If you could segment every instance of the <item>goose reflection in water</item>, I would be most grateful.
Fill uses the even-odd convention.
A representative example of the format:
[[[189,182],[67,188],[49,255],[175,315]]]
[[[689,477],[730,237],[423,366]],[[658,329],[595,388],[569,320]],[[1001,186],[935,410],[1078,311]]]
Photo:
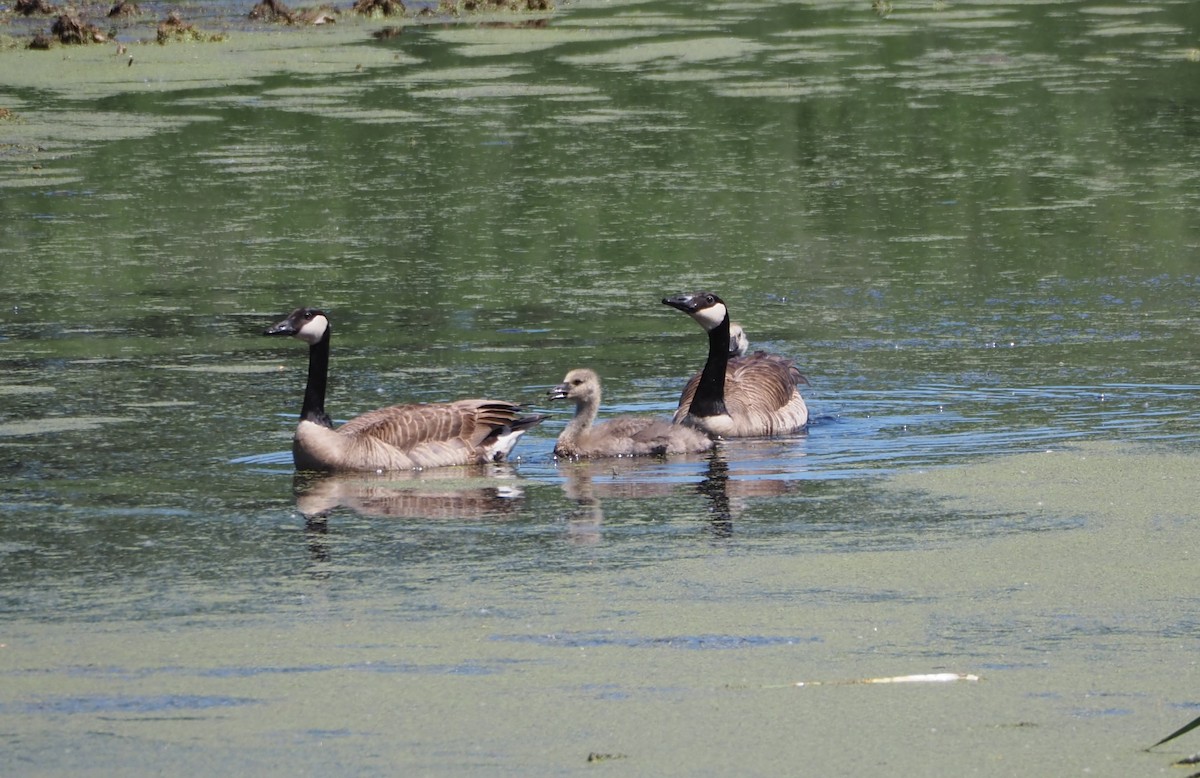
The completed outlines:
[[[602,499],[623,499],[668,498],[680,492],[681,484],[662,479],[662,460],[641,457],[585,460],[560,460],[557,466],[558,472],[564,476],[563,489],[565,496],[576,504],[566,519],[568,538],[571,542],[583,545],[598,543],[601,539],[601,529],[604,519]],[[705,460],[706,455],[678,455],[671,458],[672,463]]]
[[[305,519],[310,559],[324,564],[331,560],[325,537],[328,533],[328,519],[336,510],[345,509],[367,517],[410,519],[512,519],[518,514],[524,502],[524,490],[514,470],[509,464],[496,463],[482,465],[380,473],[350,473],[334,474],[307,472],[297,473],[293,482],[297,510]]]
[[[682,495],[691,491],[704,497],[707,504],[707,531],[714,536],[723,538],[732,536],[736,519],[746,511],[754,498],[779,498],[798,488],[798,481],[777,478],[787,473],[781,468],[764,465],[747,469],[738,468],[738,475],[731,477],[729,458],[719,449],[709,454],[671,457],[671,463],[688,462],[704,463],[702,475],[700,482],[689,485],[678,480],[664,478],[662,463],[642,458],[565,462],[559,464],[558,470],[565,478],[563,485],[564,494],[576,504],[566,519],[568,537],[573,543],[586,544],[600,542],[604,516],[603,502],[607,500],[669,499],[677,505]]]
[[[509,518],[517,512],[523,502],[524,492],[513,468],[504,464],[483,465],[382,473],[326,474],[301,473],[294,478],[294,490],[298,510],[309,523],[324,523],[335,509],[344,508],[371,517],[436,519],[449,518]]]
[[[734,533],[734,521],[747,510],[753,498],[779,498],[799,488],[799,481],[765,477],[782,475],[787,472],[779,468],[765,467],[739,471],[739,477],[730,477],[729,459],[721,456],[715,456],[710,459],[707,475],[696,487],[696,491],[707,499],[709,506],[709,531],[716,537],[731,537]]]

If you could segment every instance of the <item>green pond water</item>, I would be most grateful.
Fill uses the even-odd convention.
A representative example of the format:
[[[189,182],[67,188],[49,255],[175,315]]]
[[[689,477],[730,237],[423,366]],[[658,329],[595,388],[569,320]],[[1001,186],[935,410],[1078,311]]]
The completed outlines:
[[[1200,10],[1189,0],[1154,2],[580,2],[543,14],[354,20],[306,30],[248,24],[233,4],[184,5],[220,42],[153,44],[157,5],[116,26],[121,45],[0,50],[0,774],[11,775],[1105,775],[1187,774],[1171,763],[1200,749],[1195,732],[1147,753],[1144,748],[1200,714],[1198,580],[1200,200]],[[722,294],[756,346],[794,357],[809,380],[810,430],[789,439],[723,442],[712,456],[556,464],[550,451],[570,412],[544,395],[571,367],[592,366],[606,379],[602,413],[668,414],[706,352],[703,332],[659,298],[703,287]],[[289,449],[305,377],[305,347],[260,333],[300,304],[323,306],[335,323],[329,410],[339,420],[390,403],[495,395],[552,415],[500,466],[372,476],[296,478]],[[876,684],[861,680],[952,673],[961,680]],[[3,13],[6,34],[50,26]]]

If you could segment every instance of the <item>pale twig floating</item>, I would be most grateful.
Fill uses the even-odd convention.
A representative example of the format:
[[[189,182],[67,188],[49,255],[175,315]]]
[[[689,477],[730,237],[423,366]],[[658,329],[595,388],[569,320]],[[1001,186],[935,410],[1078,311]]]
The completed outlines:
[[[796,687],[827,685],[891,684],[896,683],[938,683],[964,681],[979,681],[980,677],[974,674],[948,673],[917,674],[911,675],[830,681],[800,681],[790,685]]]

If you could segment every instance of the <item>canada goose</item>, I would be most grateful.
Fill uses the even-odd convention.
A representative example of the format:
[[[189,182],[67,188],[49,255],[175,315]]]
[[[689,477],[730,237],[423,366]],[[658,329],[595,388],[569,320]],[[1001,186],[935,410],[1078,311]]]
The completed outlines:
[[[706,330],[709,340],[708,358],[701,373],[690,380],[683,390],[673,422],[698,428],[719,437],[748,437],[786,434],[802,430],[808,422],[807,407],[797,387],[799,383],[807,381],[789,359],[760,351],[744,356],[731,356],[731,328],[727,306],[717,295],[707,292],[697,292],[664,298],[663,303],[687,313]]]
[[[270,336],[291,335],[309,344],[308,378],[299,421],[293,441],[293,458],[297,470],[368,471],[403,470],[504,460],[522,434],[545,418],[542,414],[522,415],[522,409],[514,403],[484,399],[470,399],[447,403],[398,405],[369,411],[335,429],[324,407],[330,349],[331,326],[327,315],[320,309],[301,307],[263,333]]]
[[[597,373],[589,369],[575,369],[568,372],[561,383],[548,391],[550,400],[565,399],[574,400],[576,407],[575,415],[558,438],[554,451],[557,457],[579,458],[677,454],[707,451],[713,446],[712,441],[700,431],[675,425],[665,420],[625,415],[614,418],[593,426],[601,399],[601,382]]]

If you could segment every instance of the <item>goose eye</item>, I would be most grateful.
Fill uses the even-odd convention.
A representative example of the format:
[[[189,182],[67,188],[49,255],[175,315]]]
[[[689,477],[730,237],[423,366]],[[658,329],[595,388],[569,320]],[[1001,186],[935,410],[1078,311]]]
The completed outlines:
[[[580,385],[583,381],[580,379],[576,379],[571,383],[576,386]]]
[[[715,302],[714,298],[711,294],[706,296],[706,302],[711,305]]]

